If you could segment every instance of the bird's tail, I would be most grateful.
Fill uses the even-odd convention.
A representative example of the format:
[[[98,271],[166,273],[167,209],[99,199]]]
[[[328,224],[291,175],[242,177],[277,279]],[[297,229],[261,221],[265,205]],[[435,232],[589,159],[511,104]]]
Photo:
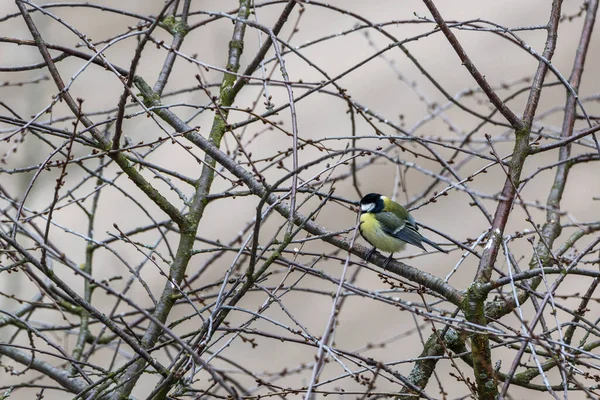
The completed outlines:
[[[448,253],[449,252],[445,250],[432,241],[426,238],[427,237],[422,237],[422,241],[425,243],[426,243],[432,247],[444,253]]]

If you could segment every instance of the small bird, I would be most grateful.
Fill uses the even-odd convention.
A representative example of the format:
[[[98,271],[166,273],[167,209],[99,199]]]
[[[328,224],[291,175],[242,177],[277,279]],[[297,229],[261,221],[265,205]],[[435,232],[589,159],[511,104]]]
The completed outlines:
[[[360,210],[361,212],[359,230],[363,238],[373,246],[367,255],[367,261],[376,249],[391,253],[384,265],[384,269],[392,259],[393,253],[404,250],[407,243],[418,247],[424,250],[423,242],[442,252],[446,253],[448,252],[430,240],[424,237],[418,232],[418,228],[414,219],[404,207],[385,196],[375,193],[371,193],[364,196],[360,202]]]

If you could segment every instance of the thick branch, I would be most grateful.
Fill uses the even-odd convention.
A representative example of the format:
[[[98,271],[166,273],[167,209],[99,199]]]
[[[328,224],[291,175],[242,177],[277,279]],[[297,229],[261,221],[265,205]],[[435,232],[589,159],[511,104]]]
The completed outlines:
[[[87,383],[81,380],[73,378],[71,372],[67,370],[55,367],[37,357],[35,358],[31,355],[7,345],[0,344],[0,354],[4,355],[23,365],[27,366],[32,369],[38,371],[56,382],[73,393],[80,393],[88,387]]]
[[[451,350],[458,354],[466,351],[465,345],[463,340],[458,332],[452,328],[448,328],[441,332],[437,331],[432,333],[424,346],[423,350],[419,356],[407,379],[418,388],[424,389],[428,382],[442,356]],[[416,398],[409,387],[404,387],[398,399],[406,400]],[[441,337],[443,334],[443,342]]]
[[[197,185],[195,194],[190,206],[190,210],[186,218],[190,225],[182,233],[176,257],[170,269],[170,277],[177,285],[170,281],[166,281],[154,315],[159,321],[165,322],[175,303],[175,295],[185,275],[190,258],[198,225],[203,215],[214,177],[216,161],[206,153],[202,170]],[[219,100],[220,106],[228,107],[233,104],[235,96],[230,94],[230,89],[235,79],[235,73],[239,68],[239,60],[242,54],[246,26],[245,21],[250,13],[249,2],[241,0],[238,12],[238,17],[229,46],[227,69],[234,73],[226,73],[223,78]],[[154,106],[159,104],[160,93],[166,84],[166,80],[173,66],[175,53],[169,53],[155,87],[159,92],[150,89],[140,78],[134,78],[138,87],[143,83],[145,90],[143,91],[146,104]],[[122,379],[125,383],[113,394],[115,399],[129,396],[146,365],[145,360],[140,360],[128,368]],[[219,108],[216,113],[210,135],[210,139],[215,148],[219,147],[227,126],[226,121],[228,110]],[[142,343],[145,348],[153,347],[162,332],[161,326],[151,322],[142,339]],[[174,43],[180,46],[185,34],[178,31],[174,39]],[[189,1],[185,1],[184,6],[184,13],[189,12]],[[184,18],[181,23],[186,23]]]
[[[463,309],[468,321],[483,326],[487,325],[487,319],[484,312],[484,303],[488,294],[482,285],[489,281],[498,254],[504,231],[520,181],[522,169],[529,150],[530,129],[548,67],[545,60],[551,60],[556,44],[556,38],[561,7],[561,0],[554,1],[552,8],[543,60],[539,63],[525,111],[525,117],[523,122],[507,108],[493,91],[485,79],[475,67],[431,0],[423,0],[463,63],[497,109],[511,124],[515,130],[515,143],[508,173],[490,231],[490,237],[481,257],[474,283],[469,288]],[[474,371],[480,399],[493,399],[498,395],[497,384],[491,363],[491,354],[488,335],[484,333],[473,333],[471,337],[471,341],[474,365]]]

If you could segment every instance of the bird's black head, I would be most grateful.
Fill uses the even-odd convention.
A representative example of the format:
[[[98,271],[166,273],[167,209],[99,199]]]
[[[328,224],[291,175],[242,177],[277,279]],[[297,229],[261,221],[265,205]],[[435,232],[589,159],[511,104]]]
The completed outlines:
[[[364,213],[376,213],[381,212],[384,208],[384,201],[381,195],[376,193],[371,193],[366,195],[362,198],[360,202],[361,212]]]

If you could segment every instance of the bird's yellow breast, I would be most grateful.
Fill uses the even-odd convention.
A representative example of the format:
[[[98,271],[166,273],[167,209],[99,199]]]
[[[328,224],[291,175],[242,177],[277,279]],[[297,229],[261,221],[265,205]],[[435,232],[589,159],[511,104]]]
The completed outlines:
[[[360,225],[359,227],[361,235],[372,245],[378,249],[385,252],[394,253],[403,250],[407,246],[405,242],[388,234],[382,229],[380,224],[372,213],[366,213],[361,215],[360,220]]]

